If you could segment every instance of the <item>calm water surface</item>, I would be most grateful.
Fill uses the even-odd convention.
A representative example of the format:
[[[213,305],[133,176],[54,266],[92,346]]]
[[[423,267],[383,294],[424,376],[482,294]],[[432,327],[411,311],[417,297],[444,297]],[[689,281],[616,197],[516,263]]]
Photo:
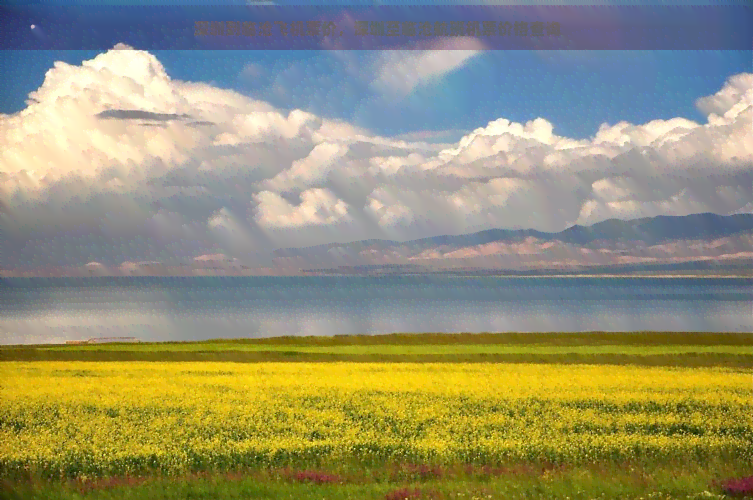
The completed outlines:
[[[293,335],[375,334],[397,332],[604,331],[660,330],[665,331],[753,331],[753,279],[486,278],[412,277],[378,278],[328,277],[8,279],[0,279],[0,344],[46,343],[100,336],[133,336],[153,341]]]

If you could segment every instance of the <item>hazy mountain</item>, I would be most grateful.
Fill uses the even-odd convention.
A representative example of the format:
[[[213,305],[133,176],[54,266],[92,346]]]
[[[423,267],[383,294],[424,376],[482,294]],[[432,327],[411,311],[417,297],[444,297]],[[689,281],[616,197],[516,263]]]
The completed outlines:
[[[739,214],[726,216],[706,213],[683,216],[662,216],[625,221],[616,219],[611,219],[589,226],[575,225],[557,233],[547,233],[528,229],[516,230],[493,229],[465,235],[447,235],[402,242],[387,240],[366,240],[345,244],[329,244],[305,248],[277,250],[276,255],[304,255],[305,253],[344,247],[363,248],[378,246],[385,248],[396,247],[405,247],[425,249],[442,246],[460,248],[496,242],[508,242],[521,241],[531,237],[544,241],[559,241],[565,243],[582,245],[600,240],[620,242],[642,242],[649,245],[675,240],[715,239],[734,235],[742,232],[753,231],[753,214]]]
[[[23,274],[41,276],[75,275],[79,276],[124,275],[134,276],[155,275],[207,275],[352,274],[459,273],[488,274],[637,273],[660,274],[686,272],[701,274],[738,274],[753,275],[753,214],[722,216],[711,213],[675,217],[663,216],[626,221],[608,220],[589,227],[573,226],[557,233],[547,233],[530,230],[490,230],[464,235],[448,235],[403,242],[384,240],[368,240],[303,248],[282,249],[274,252],[271,266],[263,268],[249,266],[241,259],[219,254],[197,256],[190,262],[169,266],[159,262],[124,262],[120,266],[108,268],[94,261],[75,269],[53,269]],[[17,275],[11,270],[4,270],[1,275]]]
[[[577,225],[552,235],[552,239],[557,239],[564,242],[579,244],[585,244],[593,241],[606,239],[626,241],[642,241],[649,245],[675,240],[692,240],[721,238],[737,234],[741,232],[753,230],[753,214],[741,214],[726,216],[706,213],[690,215],[682,217],[662,216],[626,221],[612,219],[587,227]]]
[[[747,268],[737,263],[753,259],[753,213],[725,216],[710,214],[696,214],[687,216],[664,216],[627,221],[609,220],[587,227],[577,225],[557,233],[547,233],[530,230],[489,230],[471,234],[441,236],[405,242],[373,240],[276,251],[277,257],[319,265],[320,270],[335,267],[346,273],[407,272],[461,268],[523,270],[544,269],[560,270],[609,269],[633,272],[640,270],[686,270]],[[694,267],[690,262],[706,262]],[[708,263],[717,261],[716,267]]]

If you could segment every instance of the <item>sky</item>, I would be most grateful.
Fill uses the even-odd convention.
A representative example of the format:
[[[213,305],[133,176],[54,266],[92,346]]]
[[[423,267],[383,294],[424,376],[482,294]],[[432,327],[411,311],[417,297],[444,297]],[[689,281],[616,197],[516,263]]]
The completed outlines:
[[[717,92],[729,76],[751,70],[751,51],[458,51],[452,56],[424,57],[423,77],[400,63],[415,60],[410,53],[394,51],[151,51],[172,79],[204,82],[267,102],[281,109],[302,109],[327,118],[344,120],[382,135],[397,135],[420,131],[442,131],[452,140],[501,116],[520,123],[540,117],[548,118],[559,135],[581,139],[593,136],[601,124],[622,121],[637,123],[676,117],[702,122],[706,117],[695,107],[695,99]],[[46,73],[58,60],[77,66],[103,51],[38,51],[29,59],[27,51],[4,51],[0,53],[0,71],[10,76],[7,91],[0,95],[0,113],[11,114],[25,109],[27,96],[42,84]]]
[[[749,51],[488,51],[469,43],[469,50],[381,51],[147,51],[122,46],[96,51],[0,51],[0,73],[6,76],[5,91],[0,94],[0,222],[4,231],[0,267],[29,269],[57,265],[81,265],[94,261],[116,266],[127,261],[182,261],[218,252],[255,265],[273,249],[375,238],[401,240],[495,228],[528,228],[556,232],[574,224],[588,225],[608,219],[711,212],[724,214],[753,212],[753,71]]]

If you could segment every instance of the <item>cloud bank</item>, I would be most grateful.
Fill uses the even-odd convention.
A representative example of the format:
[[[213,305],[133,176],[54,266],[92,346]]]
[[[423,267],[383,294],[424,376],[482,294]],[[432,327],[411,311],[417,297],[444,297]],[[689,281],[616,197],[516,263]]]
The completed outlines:
[[[491,228],[527,228],[555,232],[573,224],[591,224],[607,219],[714,212],[722,214],[750,212],[753,201],[753,74],[733,75],[715,95],[698,99],[697,106],[708,118],[704,125],[680,118],[638,124],[605,124],[588,140],[559,137],[545,117],[520,124],[501,118],[474,130],[450,146],[378,136],[360,128],[298,110],[285,111],[237,93],[201,83],[172,80],[153,54],[119,46],[77,66],[57,62],[20,113],[0,116],[0,217],[3,235],[0,266],[25,268],[96,263],[106,266],[145,261],[176,262],[219,253],[249,265],[269,265],[270,250],[373,238],[405,240],[444,234],[459,234]],[[458,66],[476,53],[469,49],[439,63],[415,54],[421,69],[412,80],[400,76],[406,65],[398,56],[384,56],[375,85],[402,93]]]

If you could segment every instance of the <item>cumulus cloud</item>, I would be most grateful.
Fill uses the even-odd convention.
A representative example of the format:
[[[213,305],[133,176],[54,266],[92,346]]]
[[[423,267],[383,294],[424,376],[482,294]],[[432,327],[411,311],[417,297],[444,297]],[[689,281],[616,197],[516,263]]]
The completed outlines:
[[[750,97],[753,86],[753,74],[739,74],[731,77],[720,91],[711,96],[701,98],[696,101],[697,108],[708,116],[713,113],[719,116],[723,116],[729,111],[737,105],[747,103],[750,107]]]
[[[401,201],[402,196],[397,196],[386,189],[382,188],[377,188],[372,192],[368,198],[367,210],[375,219],[380,227],[390,230],[399,225],[408,227],[413,220],[413,211]]]
[[[333,193],[326,189],[313,189],[302,192],[301,197],[301,203],[295,207],[276,193],[268,191],[264,191],[255,196],[258,206],[257,222],[264,228],[299,228],[311,225],[329,225],[344,221],[349,220],[348,209],[348,204],[336,197]]]
[[[479,54],[485,47],[482,42],[475,38],[458,37],[460,38],[439,38],[424,44],[421,50],[398,50],[384,51],[372,64],[373,77],[372,82],[372,87],[382,92],[403,96],[408,94],[418,86],[427,84],[459,68],[470,59]]]
[[[329,172],[337,167],[339,162],[348,151],[347,145],[325,142],[315,145],[306,157],[292,163],[290,167],[276,176],[267,183],[270,187],[281,190],[297,183],[306,186],[322,184]]]
[[[604,124],[590,139],[578,140],[558,135],[554,125],[543,117],[519,124],[502,117],[476,129],[449,145],[423,141],[425,134],[383,138],[348,123],[329,120],[302,110],[282,110],[235,92],[200,83],[173,80],[153,54],[120,46],[78,66],[56,63],[20,113],[0,117],[0,215],[4,235],[0,257],[1,267],[30,267],[57,264],[84,266],[89,261],[137,274],[159,262],[221,253],[244,262],[281,246],[298,247],[371,238],[409,239],[501,227],[559,231],[572,224],[591,224],[611,217],[630,218],[656,215],[682,215],[697,212],[748,213],[753,202],[753,74],[733,75],[716,95],[698,100],[698,107],[709,115],[705,125],[680,118],[637,124]],[[475,55],[475,48],[464,52],[395,52],[379,57],[380,78],[375,83],[390,92],[404,93],[456,68]]]

